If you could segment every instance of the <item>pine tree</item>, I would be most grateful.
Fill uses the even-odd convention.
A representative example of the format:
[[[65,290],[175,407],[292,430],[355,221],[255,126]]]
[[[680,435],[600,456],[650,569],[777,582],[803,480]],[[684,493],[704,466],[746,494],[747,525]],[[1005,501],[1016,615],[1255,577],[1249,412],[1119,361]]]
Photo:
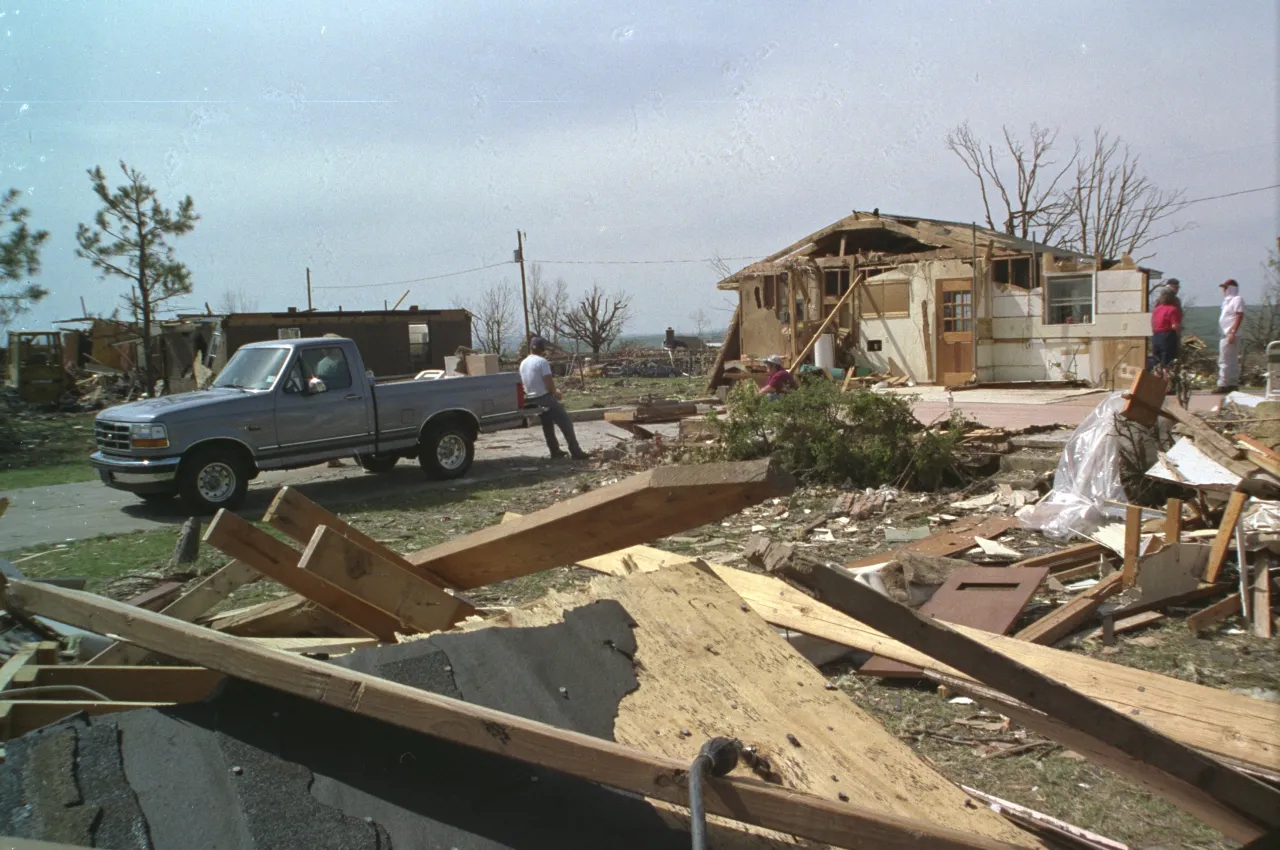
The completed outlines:
[[[47,295],[47,290],[30,282],[13,291],[8,291],[8,286],[38,274],[40,269],[39,250],[50,234],[45,231],[33,231],[28,227],[29,210],[16,204],[22,193],[17,189],[10,189],[0,200],[0,327],[4,327],[16,316],[24,312]]]

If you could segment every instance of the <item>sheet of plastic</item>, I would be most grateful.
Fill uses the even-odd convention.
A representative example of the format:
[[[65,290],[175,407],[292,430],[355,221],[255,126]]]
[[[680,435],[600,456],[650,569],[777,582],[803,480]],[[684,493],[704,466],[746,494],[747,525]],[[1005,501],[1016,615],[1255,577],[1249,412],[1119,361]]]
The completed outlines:
[[[1063,539],[1091,533],[1106,520],[1105,501],[1124,502],[1126,497],[1121,481],[1120,440],[1114,420],[1126,404],[1122,392],[1115,392],[1107,396],[1078,426],[1066,443],[1056,471],[1053,490],[1036,505],[1030,505],[1017,512],[1021,527],[1038,531],[1052,538]]]

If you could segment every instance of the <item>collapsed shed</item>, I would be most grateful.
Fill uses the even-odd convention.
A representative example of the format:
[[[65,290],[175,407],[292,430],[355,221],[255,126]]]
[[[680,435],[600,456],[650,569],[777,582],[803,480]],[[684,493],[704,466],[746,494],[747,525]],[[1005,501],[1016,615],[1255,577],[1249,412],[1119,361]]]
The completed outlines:
[[[724,362],[781,354],[794,365],[806,360],[820,331],[847,365],[867,372],[903,376],[920,383],[956,386],[974,382],[1079,381],[1108,386],[1130,379],[1145,366],[1150,328],[1148,309],[1150,284],[1161,273],[1138,266],[1131,258],[1107,259],[1056,248],[985,228],[940,220],[858,211],[721,280],[718,289],[738,292],[738,304],[712,384],[722,383]]]

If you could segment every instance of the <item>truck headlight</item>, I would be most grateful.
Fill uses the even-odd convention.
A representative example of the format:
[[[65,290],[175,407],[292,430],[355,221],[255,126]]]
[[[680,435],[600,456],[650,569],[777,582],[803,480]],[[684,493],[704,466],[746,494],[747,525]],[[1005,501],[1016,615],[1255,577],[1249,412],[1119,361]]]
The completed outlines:
[[[131,424],[130,430],[131,444],[134,448],[165,448],[169,446],[169,441],[166,426],[161,424],[145,423]]]

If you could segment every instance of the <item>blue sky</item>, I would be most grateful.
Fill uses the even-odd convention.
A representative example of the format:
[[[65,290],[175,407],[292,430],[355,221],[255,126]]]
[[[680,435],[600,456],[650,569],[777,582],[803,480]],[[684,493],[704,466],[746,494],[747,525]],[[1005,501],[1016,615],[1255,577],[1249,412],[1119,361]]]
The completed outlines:
[[[203,220],[175,246],[193,272],[196,292],[178,303],[191,310],[242,289],[264,310],[305,305],[304,267],[313,273],[319,308],[378,308],[410,288],[408,303],[443,307],[501,278],[519,284],[515,266],[401,286],[375,286],[510,260],[517,227],[528,233],[527,255],[576,291],[596,282],[634,294],[634,333],[689,327],[689,314],[701,307],[723,324],[726,302],[707,263],[625,265],[621,261],[763,256],[858,208],[965,221],[981,216],[975,187],[941,140],[948,129],[965,120],[987,137],[1037,121],[1083,137],[1099,124],[1129,140],[1155,181],[1197,198],[1277,183],[1277,4],[960,2],[638,3],[341,3],[324,0],[190,4],[156,0],[0,0],[0,188],[23,188],[36,225],[52,232],[38,280],[53,294],[17,325],[37,328],[57,319],[115,307],[121,282],[101,280],[75,253],[74,228],[96,211],[85,169],[124,160],[143,171],[170,204],[190,193]],[[1179,278],[1200,304],[1214,303],[1221,279],[1235,276],[1256,297],[1267,250],[1275,248],[1280,191],[1196,204],[1185,214],[1197,227],[1159,243],[1151,265]]]

